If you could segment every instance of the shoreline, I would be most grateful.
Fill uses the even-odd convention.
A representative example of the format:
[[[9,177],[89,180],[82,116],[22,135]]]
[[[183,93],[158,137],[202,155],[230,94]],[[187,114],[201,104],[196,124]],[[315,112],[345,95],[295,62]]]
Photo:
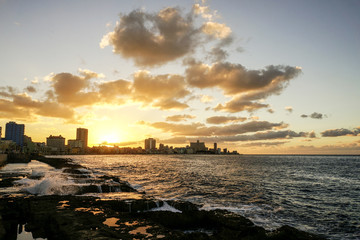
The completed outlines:
[[[223,210],[215,210],[207,211],[198,209],[201,207],[189,202],[171,200],[164,202],[152,198],[131,188],[128,183],[109,177],[113,181],[118,181],[121,187],[121,194],[124,194],[124,198],[119,200],[102,199],[98,197],[89,196],[55,195],[36,196],[32,195],[14,196],[0,196],[0,239],[16,239],[16,235],[22,227],[35,238],[62,239],[145,239],[272,239],[326,239],[317,235],[304,232],[288,226],[284,226],[274,231],[268,231],[261,227],[255,225],[249,220],[239,215]],[[62,169],[73,174],[83,175],[82,166],[74,163],[69,159],[38,157],[38,161],[46,163],[58,169]],[[8,185],[12,184],[8,181]]]

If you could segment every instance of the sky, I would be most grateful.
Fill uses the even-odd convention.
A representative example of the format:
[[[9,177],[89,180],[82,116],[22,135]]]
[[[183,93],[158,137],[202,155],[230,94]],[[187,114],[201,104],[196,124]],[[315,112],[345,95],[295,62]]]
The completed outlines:
[[[360,154],[360,82],[358,70],[360,66],[360,0],[325,0],[309,1],[278,0],[184,1],[160,0],[52,1],[0,0],[0,126],[4,128],[9,121],[25,124],[25,134],[37,142],[45,142],[47,136],[60,134],[68,140],[76,138],[76,127],[89,128],[89,146],[95,146],[105,143],[115,143],[119,146],[143,147],[145,138],[153,137],[160,143],[171,146],[185,146],[198,139],[211,148],[216,141],[219,147],[247,154]]]

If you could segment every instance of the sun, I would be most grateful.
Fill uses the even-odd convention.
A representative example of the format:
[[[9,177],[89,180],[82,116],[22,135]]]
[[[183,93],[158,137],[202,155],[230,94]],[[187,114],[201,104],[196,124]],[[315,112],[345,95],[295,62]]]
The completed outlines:
[[[107,143],[117,143],[121,142],[121,136],[119,134],[112,132],[114,133],[107,133],[99,137],[99,142],[102,143],[106,142]]]

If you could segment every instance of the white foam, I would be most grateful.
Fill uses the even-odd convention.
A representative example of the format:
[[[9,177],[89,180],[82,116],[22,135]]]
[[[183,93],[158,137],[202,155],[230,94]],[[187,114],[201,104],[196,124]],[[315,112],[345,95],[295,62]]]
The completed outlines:
[[[29,176],[34,177],[44,177],[45,176],[45,172],[44,171],[34,170],[33,168],[31,175]]]
[[[45,174],[43,178],[37,180],[25,178],[16,181],[16,184],[23,185],[21,190],[28,193],[36,195],[52,195],[54,194],[59,195],[63,195],[74,194],[78,191],[79,187],[75,185],[73,181],[68,179],[57,171],[52,171]]]
[[[148,211],[168,211],[176,213],[181,213],[183,212],[171,206],[166,202],[164,200],[163,205],[163,206],[151,209]]]

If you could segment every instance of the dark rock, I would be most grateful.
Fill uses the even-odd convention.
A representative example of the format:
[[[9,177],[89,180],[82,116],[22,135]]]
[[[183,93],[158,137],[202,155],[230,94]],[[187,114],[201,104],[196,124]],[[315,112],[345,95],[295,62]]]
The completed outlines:
[[[275,231],[269,234],[269,239],[274,240],[322,240],[326,238],[324,238],[318,235],[313,234],[298,230],[292,227],[286,225],[281,227]]]

